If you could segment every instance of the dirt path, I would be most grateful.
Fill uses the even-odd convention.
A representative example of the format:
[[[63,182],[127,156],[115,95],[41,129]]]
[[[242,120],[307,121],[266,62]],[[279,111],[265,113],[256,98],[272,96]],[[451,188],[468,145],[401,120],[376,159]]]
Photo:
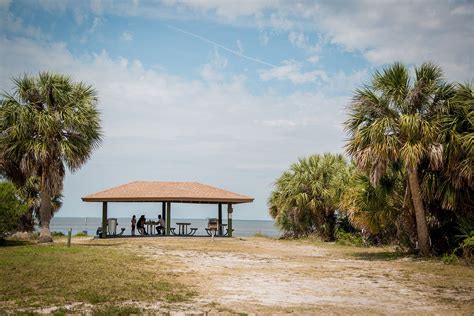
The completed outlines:
[[[281,313],[315,313],[320,312],[340,314],[345,313],[400,314],[472,314],[474,310],[474,269],[461,266],[448,266],[435,261],[424,261],[408,258],[394,259],[379,249],[350,248],[333,245],[282,241],[260,238],[217,239],[213,242],[201,238],[131,240],[122,246],[154,259],[158,268],[165,269],[180,281],[194,288],[198,295],[193,303],[182,308],[199,311],[208,311],[268,314]]]

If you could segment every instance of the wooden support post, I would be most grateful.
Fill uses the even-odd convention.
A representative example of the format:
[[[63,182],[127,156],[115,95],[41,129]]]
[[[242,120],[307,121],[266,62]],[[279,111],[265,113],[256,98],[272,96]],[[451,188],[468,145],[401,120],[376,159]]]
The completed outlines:
[[[70,228],[69,227],[68,232],[67,247],[70,247],[71,245],[71,243],[72,229]]]
[[[232,215],[233,211],[232,204],[230,203],[228,203],[228,207],[227,211],[228,215],[228,224],[227,229],[228,227],[228,234],[226,234],[230,237],[232,237],[232,231],[233,233],[232,224]]]
[[[221,236],[223,235],[222,222],[222,203],[219,203],[218,206],[218,229],[219,227],[218,235]]]
[[[171,214],[170,216],[171,210],[171,202],[167,202],[166,219],[166,235],[170,236],[171,222]]]
[[[165,202],[162,202],[162,212],[161,216],[162,214],[162,219],[165,220],[166,220],[166,206]]]
[[[106,238],[107,234],[107,202],[103,202],[102,219],[102,238]]]

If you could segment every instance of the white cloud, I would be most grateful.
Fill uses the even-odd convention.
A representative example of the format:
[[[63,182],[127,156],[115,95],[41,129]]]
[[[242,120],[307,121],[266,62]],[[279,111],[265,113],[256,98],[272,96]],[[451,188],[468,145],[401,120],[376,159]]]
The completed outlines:
[[[50,10],[65,11],[64,7],[73,8],[80,6],[85,7],[95,15],[109,14],[134,16],[138,15],[155,18],[210,19],[219,23],[228,23],[240,26],[253,26],[261,32],[265,30],[293,33],[320,34],[324,40],[339,45],[350,52],[359,52],[375,67],[398,60],[412,64],[417,64],[429,60],[439,63],[446,71],[450,80],[470,80],[474,71],[474,61],[472,57],[474,50],[474,1],[438,1],[422,0],[413,2],[375,1],[370,0],[356,1],[334,1],[324,2],[304,1],[300,2],[273,0],[235,1],[205,0],[167,0],[159,4],[152,2],[116,2],[95,0],[91,2],[59,1],[43,0],[39,3]],[[268,43],[268,32],[259,36],[262,44]],[[294,40],[300,39],[299,34]]]
[[[292,45],[301,49],[311,56],[307,58],[307,61],[313,64],[318,62],[320,57],[319,58],[319,54],[322,48],[322,44],[320,40],[315,44],[311,44],[309,38],[302,32],[291,31],[288,35],[288,40]]]
[[[132,33],[128,31],[124,31],[121,35],[120,38],[121,40],[126,41],[132,41],[133,39],[133,35]]]
[[[10,3],[9,1],[0,1],[0,34],[6,32],[10,32],[20,36],[24,36],[29,38],[38,39],[46,39],[47,37],[40,28],[31,26],[27,24],[20,18],[16,17],[8,11]]]
[[[269,43],[270,37],[267,32],[261,31],[259,37],[259,41],[261,45],[265,46]]]
[[[332,42],[343,45],[348,51],[361,51],[372,64],[379,65],[399,60],[409,63],[419,63],[430,60],[440,64],[444,68],[451,79],[463,80],[471,78],[474,71],[474,65],[472,55],[474,48],[474,13],[472,13],[474,3],[464,4],[458,4],[454,2],[432,1],[428,4],[423,1],[394,3],[381,1],[381,2],[366,1],[355,4],[346,3],[339,5],[324,7],[321,13],[320,25]],[[465,15],[453,14],[461,10]]]
[[[318,62],[320,60],[320,56],[318,55],[313,55],[311,56],[306,59],[308,62],[313,64]]]
[[[229,19],[234,19],[240,16],[244,16],[253,15],[258,13],[265,8],[274,7],[278,5],[278,1],[272,0],[263,0],[241,1],[204,0],[165,0],[164,3],[171,6],[174,5],[194,9],[203,12],[213,12],[217,15]]]
[[[172,5],[178,3],[182,7],[203,12],[213,12],[216,16],[228,18],[219,20],[220,23],[234,23],[240,18],[247,19],[253,17],[255,26],[260,30],[269,28],[279,31],[288,31],[294,45],[306,45],[304,36],[301,32],[322,33],[324,40],[341,46],[349,52],[359,52],[375,67],[398,60],[411,64],[419,64],[425,61],[433,61],[441,65],[451,80],[470,80],[474,71],[474,2],[438,1],[371,1],[316,2],[258,1],[244,1],[241,8],[235,8],[236,1],[215,1],[171,1]],[[267,38],[263,37],[263,43],[267,43]]]
[[[344,133],[340,127],[343,120],[343,109],[347,101],[346,97],[329,97],[321,93],[295,93],[285,96],[269,92],[258,96],[250,92],[243,77],[209,82],[198,80],[189,80],[170,75],[158,68],[145,68],[140,61],[121,58],[111,58],[105,51],[78,57],[71,54],[63,43],[41,44],[25,39],[8,39],[0,37],[0,87],[8,91],[12,85],[10,78],[23,73],[33,74],[45,70],[69,74],[75,80],[80,80],[93,85],[98,90],[105,134],[103,146],[94,155],[90,162],[76,174],[66,179],[65,203],[62,209],[72,211],[79,208],[90,216],[97,215],[93,205],[80,203],[80,196],[111,186],[136,179],[151,179],[200,181],[256,196],[255,204],[239,208],[238,217],[243,218],[255,218],[255,210],[264,210],[271,183],[281,170],[278,166],[286,166],[299,156],[325,151],[340,152]],[[216,53],[211,56],[210,63],[219,68],[225,67],[227,62]],[[248,172],[236,166],[245,166]]]
[[[68,1],[48,0],[39,0],[38,3],[42,8],[50,12],[63,12],[67,9],[68,3]]]
[[[204,64],[201,69],[200,74],[203,79],[210,82],[215,81],[220,81],[224,79],[222,72],[226,67],[228,63],[227,59],[221,55],[220,55],[217,47],[214,47],[214,49],[208,63]]]
[[[257,124],[260,124],[264,126],[271,127],[281,128],[290,127],[294,127],[298,125],[298,123],[292,120],[282,119],[273,119],[275,120],[270,120],[256,121]]]
[[[279,66],[272,68],[260,70],[259,74],[261,79],[265,81],[272,80],[288,80],[295,84],[301,84],[313,82],[318,81],[327,81],[327,75],[324,71],[320,70],[306,71],[302,71],[302,63],[292,60],[284,60],[281,66]]]
[[[321,51],[321,43],[319,42],[313,45],[311,45],[308,36],[306,36],[303,32],[299,32],[291,31],[288,35],[289,42],[293,44],[293,45],[306,51],[309,53],[313,53],[313,54]]]

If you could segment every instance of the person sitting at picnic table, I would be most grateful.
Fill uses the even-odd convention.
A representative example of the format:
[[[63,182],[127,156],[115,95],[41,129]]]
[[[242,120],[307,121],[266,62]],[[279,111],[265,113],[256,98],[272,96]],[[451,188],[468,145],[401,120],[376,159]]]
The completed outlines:
[[[145,229],[145,223],[146,219],[144,215],[141,215],[140,219],[138,220],[137,227],[139,233],[143,235],[148,235],[148,234]]]
[[[158,224],[156,228],[158,236],[160,234],[165,235],[165,222],[161,215],[158,215]]]

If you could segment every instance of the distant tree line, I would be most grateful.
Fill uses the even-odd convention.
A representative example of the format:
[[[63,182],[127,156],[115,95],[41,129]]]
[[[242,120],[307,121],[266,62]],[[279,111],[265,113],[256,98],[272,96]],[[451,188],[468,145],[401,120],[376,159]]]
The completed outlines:
[[[355,232],[376,243],[396,243],[406,248],[418,250],[422,255],[441,254],[459,250],[462,245],[464,254],[472,255],[474,244],[474,203],[473,199],[474,179],[474,94],[472,83],[448,83],[444,78],[441,68],[431,63],[425,63],[415,69],[412,77],[406,65],[395,63],[381,71],[376,71],[370,83],[355,91],[348,109],[348,116],[345,125],[348,136],[346,151],[351,160],[347,163],[341,155],[326,154],[307,157],[294,164],[277,179],[269,200],[269,212],[286,236],[295,237],[316,234],[327,240],[335,240],[342,229]]]

